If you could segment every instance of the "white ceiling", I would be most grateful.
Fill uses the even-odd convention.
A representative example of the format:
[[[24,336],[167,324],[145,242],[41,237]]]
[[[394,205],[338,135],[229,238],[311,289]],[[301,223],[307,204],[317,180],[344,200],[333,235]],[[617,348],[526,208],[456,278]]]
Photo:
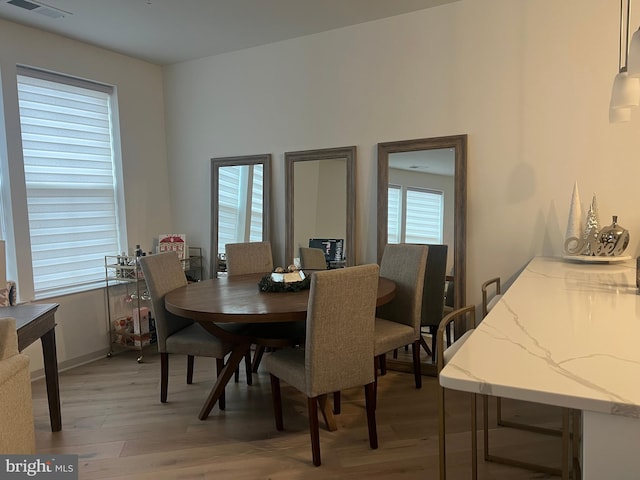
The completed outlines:
[[[445,148],[441,149],[435,149],[407,152],[398,152],[389,154],[389,167],[403,170],[407,170],[416,173],[427,173],[435,175],[454,176],[455,172],[455,149],[451,148]]]
[[[164,65],[243,49],[393,16],[457,1],[452,0],[144,0],[18,0],[0,0],[0,18],[60,34],[154,63]],[[33,10],[27,10],[9,3],[23,1],[42,6]],[[65,15],[60,18],[52,18],[43,14],[58,10]]]

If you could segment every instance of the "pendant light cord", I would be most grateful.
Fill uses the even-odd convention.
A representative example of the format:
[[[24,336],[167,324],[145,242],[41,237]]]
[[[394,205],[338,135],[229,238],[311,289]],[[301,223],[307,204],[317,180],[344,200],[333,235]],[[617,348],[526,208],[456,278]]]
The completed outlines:
[[[623,4],[624,0],[620,0],[620,29],[619,52],[619,73],[627,71],[628,54],[629,24],[630,4],[631,0],[626,0],[627,2],[626,22],[624,21]],[[624,29],[624,42],[623,39],[623,27]],[[623,44],[624,46],[624,57],[623,54]]]

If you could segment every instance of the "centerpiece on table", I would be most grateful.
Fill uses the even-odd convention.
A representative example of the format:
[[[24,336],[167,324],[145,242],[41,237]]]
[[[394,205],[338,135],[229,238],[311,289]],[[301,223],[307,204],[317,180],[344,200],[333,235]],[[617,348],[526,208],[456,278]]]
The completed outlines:
[[[267,292],[293,292],[308,289],[310,288],[310,278],[305,275],[303,271],[292,264],[285,269],[284,267],[276,267],[273,272],[262,277],[259,284],[260,291]]]

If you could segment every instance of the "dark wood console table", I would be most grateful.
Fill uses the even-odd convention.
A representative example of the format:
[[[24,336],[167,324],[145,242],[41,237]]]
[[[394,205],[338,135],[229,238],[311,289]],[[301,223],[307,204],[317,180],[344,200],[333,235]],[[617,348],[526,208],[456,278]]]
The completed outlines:
[[[13,317],[16,321],[19,351],[23,350],[40,338],[42,347],[51,426],[53,432],[60,431],[62,427],[57,358],[55,335],[55,313],[59,304],[22,304],[0,308],[0,317]]]

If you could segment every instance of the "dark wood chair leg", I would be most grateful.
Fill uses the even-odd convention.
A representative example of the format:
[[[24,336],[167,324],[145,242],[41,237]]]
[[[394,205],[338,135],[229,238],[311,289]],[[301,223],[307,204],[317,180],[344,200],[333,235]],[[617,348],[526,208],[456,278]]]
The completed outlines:
[[[245,358],[245,368],[246,372],[247,382],[248,385],[252,385],[252,369],[251,358],[251,354],[250,350],[246,353]]]
[[[280,388],[280,380],[275,376],[271,374],[270,376],[272,393],[272,397],[276,427],[278,431],[284,430],[283,423],[282,404]]]
[[[253,361],[251,366],[252,372],[257,373],[261,360],[262,357],[265,351],[265,347],[257,344],[256,349],[254,355]]]
[[[394,349],[393,352],[393,359],[397,359],[398,357],[398,349]]]
[[[194,356],[188,354],[187,359],[187,384],[192,384],[193,380],[194,360]]]
[[[341,412],[341,393],[342,392],[338,391],[333,393],[334,409],[333,407],[334,414],[340,414]]]
[[[223,391],[220,396],[218,400],[218,405],[220,409],[221,410],[225,410],[226,406],[225,396],[225,392]],[[224,359],[220,359],[216,358],[216,363],[217,375],[219,376],[221,373],[224,367]]]
[[[386,374],[387,373],[386,364],[386,355],[384,354],[379,356],[379,360],[380,374],[382,376]]]
[[[432,363],[434,363],[435,365],[436,359],[436,332],[437,330],[435,326],[431,327],[430,325],[429,329],[431,336],[431,355]]]
[[[239,367],[235,369],[234,376],[234,382],[237,383],[239,382]]]
[[[168,376],[168,353],[160,353],[161,363],[161,402],[166,404],[167,400]]]
[[[312,398],[308,398],[308,407],[309,423],[311,442],[313,462],[314,466],[321,466],[321,460],[320,454],[319,433],[318,408],[316,397]]]
[[[375,414],[375,383],[372,383],[365,385],[365,397],[367,417],[369,436],[370,448],[374,449],[378,449],[378,442],[376,421]]]
[[[422,376],[420,360],[420,341],[416,340],[412,345],[413,361],[414,373],[416,388],[419,389],[422,387]]]
[[[373,404],[374,408],[375,409],[377,405],[377,391],[378,373],[379,361],[379,357],[374,357],[374,400]]]

